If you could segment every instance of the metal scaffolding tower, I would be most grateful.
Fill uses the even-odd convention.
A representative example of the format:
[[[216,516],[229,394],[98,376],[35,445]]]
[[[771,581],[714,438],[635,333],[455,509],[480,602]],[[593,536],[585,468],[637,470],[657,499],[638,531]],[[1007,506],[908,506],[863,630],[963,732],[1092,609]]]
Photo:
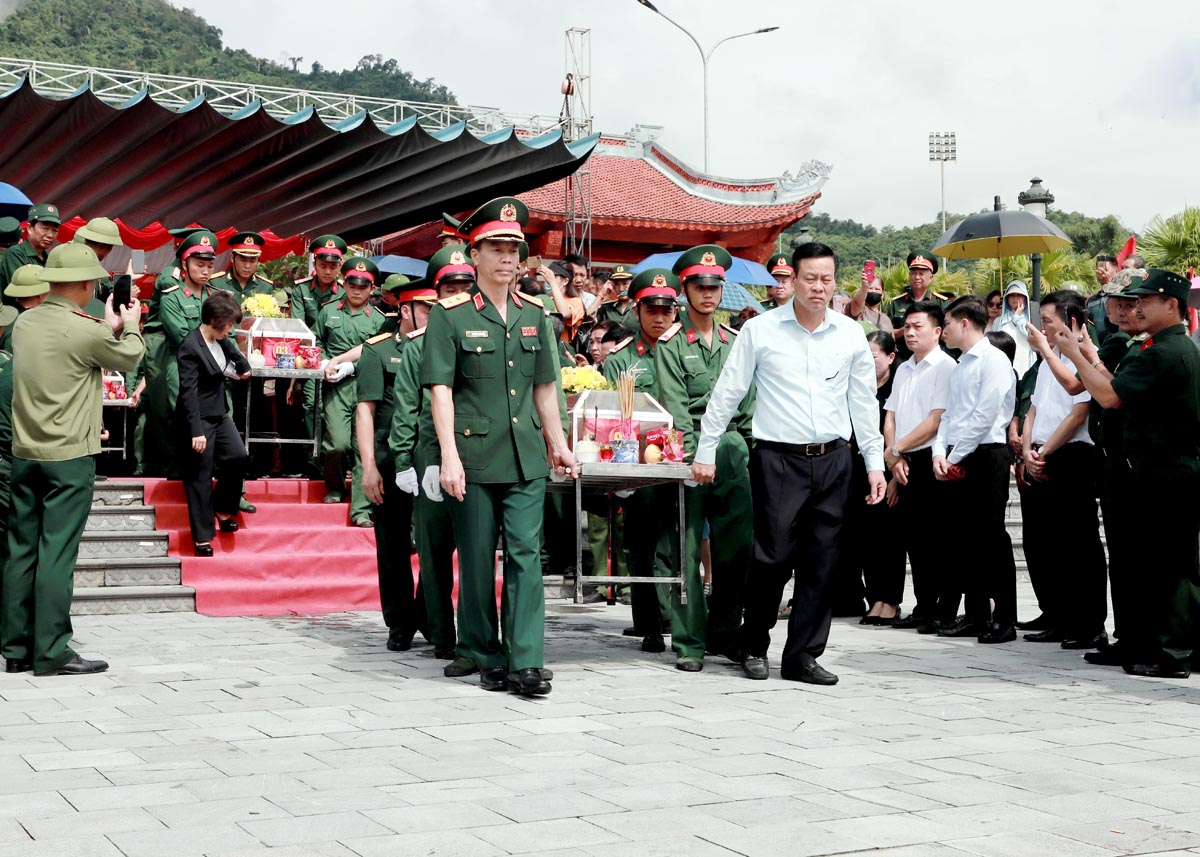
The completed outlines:
[[[589,28],[572,28],[565,31],[565,59],[566,75],[562,85],[564,99],[559,121],[567,141],[573,141],[594,133],[590,105],[591,56]],[[579,253],[590,262],[592,247],[592,196],[590,166],[586,163],[565,181],[565,203],[564,244],[567,253]]]

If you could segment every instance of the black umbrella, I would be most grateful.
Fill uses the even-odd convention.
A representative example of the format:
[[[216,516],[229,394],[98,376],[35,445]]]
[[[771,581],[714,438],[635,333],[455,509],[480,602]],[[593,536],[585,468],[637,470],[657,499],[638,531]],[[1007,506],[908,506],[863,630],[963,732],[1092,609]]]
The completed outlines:
[[[1001,210],[983,212],[966,217],[941,236],[932,252],[936,255],[949,259],[999,258],[1049,252],[1072,244],[1071,239],[1054,224],[1030,212]]]

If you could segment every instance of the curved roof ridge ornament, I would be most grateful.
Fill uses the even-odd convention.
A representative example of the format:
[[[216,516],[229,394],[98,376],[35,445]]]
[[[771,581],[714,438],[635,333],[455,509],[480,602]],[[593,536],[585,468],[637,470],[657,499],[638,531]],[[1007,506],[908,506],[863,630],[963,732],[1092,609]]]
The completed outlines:
[[[788,204],[802,201],[819,192],[831,174],[832,166],[815,159],[804,163],[794,176],[787,170],[782,177],[754,179],[733,179],[708,175],[690,167],[655,141],[645,145],[640,158],[690,195],[710,201],[733,205],[755,206]]]

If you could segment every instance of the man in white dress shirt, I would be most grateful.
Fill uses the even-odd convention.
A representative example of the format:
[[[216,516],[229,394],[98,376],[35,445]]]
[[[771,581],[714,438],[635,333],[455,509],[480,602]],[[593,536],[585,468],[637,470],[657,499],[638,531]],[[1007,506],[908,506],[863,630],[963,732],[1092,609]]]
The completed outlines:
[[[769,677],[767,652],[785,584],[795,573],[792,610],[780,671],[782,678],[822,685],[836,684],[837,676],[821,667],[816,660],[825,650],[831,620],[832,576],[836,566],[841,526],[847,503],[865,500],[850,497],[851,453],[848,441],[853,431],[866,464],[871,492],[864,502],[876,504],[884,497],[883,442],[879,430],[874,363],[861,325],[827,307],[836,287],[837,257],[830,247],[813,241],[799,246],[793,255],[794,295],[790,301],[745,323],[710,397],[692,470],[695,482],[706,483],[715,479],[716,446],[752,383],[757,385],[757,405],[751,428],[755,443],[750,462],[752,495],[755,503],[754,552],[746,588],[742,634],[743,670],[752,680]]]
[[[949,399],[950,379],[956,367],[955,361],[940,348],[944,319],[942,307],[931,301],[916,301],[905,311],[903,333],[906,346],[914,356],[896,368],[891,394],[885,405],[885,465],[892,471],[897,497],[896,507],[902,522],[901,535],[912,571],[915,605],[910,615],[893,623],[894,627],[913,628],[925,633],[934,630],[934,621],[940,618],[939,599],[945,588],[944,577],[951,569],[950,562],[937,538],[931,535],[931,517],[941,507],[941,483],[936,480],[932,468],[932,445]],[[949,621],[954,621],[958,600],[949,607]]]
[[[1007,429],[1014,413],[1016,378],[1008,358],[985,337],[987,310],[982,299],[964,295],[946,307],[945,345],[962,353],[951,379],[950,397],[933,446],[933,471],[938,481],[947,482],[946,507],[961,511],[965,516],[956,526],[948,528],[943,549],[956,566],[939,603],[952,616],[965,590],[966,618],[938,628],[938,636],[956,637],[976,636],[980,643],[1003,643],[1015,640],[1016,582],[1011,542],[1005,524],[1011,454],[1006,443]]]

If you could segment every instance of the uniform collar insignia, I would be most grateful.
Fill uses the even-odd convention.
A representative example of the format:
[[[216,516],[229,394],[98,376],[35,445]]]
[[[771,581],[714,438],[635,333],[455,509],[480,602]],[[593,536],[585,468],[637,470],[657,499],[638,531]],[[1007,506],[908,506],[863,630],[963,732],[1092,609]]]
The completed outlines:
[[[694,328],[692,328],[687,331],[687,340],[688,344],[692,344],[696,342],[698,338],[698,336]]]

